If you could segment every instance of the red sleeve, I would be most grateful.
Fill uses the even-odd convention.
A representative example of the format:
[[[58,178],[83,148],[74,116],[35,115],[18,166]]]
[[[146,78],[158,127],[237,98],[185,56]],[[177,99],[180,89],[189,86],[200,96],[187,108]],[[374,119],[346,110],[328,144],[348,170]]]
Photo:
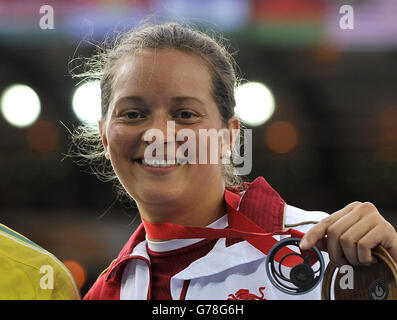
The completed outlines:
[[[113,260],[108,269],[103,272],[96,281],[86,294],[83,299],[86,300],[119,300],[120,296],[121,278],[122,278],[123,268],[135,246],[139,243],[145,239],[145,230],[143,224],[140,224],[129,240],[125,245],[119,254],[117,259]],[[109,276],[111,272],[113,276]]]
[[[111,281],[113,280],[106,281],[107,276],[107,272],[106,272],[100,276],[93,285],[84,297],[83,300],[120,300],[120,283],[117,281]]]

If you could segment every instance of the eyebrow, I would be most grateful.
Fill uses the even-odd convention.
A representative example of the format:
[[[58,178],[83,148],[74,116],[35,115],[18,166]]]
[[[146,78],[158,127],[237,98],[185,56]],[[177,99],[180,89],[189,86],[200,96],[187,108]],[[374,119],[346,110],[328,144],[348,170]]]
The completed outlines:
[[[201,104],[205,104],[199,99],[194,97],[186,96],[180,96],[176,97],[173,97],[172,100],[174,102],[179,103],[191,100],[195,101]]]
[[[126,101],[131,101],[140,103],[144,103],[145,101],[142,97],[138,96],[124,96],[126,97],[122,97],[116,101],[116,105],[120,103],[122,103]]]
[[[192,100],[197,102],[200,104],[204,104],[201,100],[195,97],[187,96],[178,96],[171,98],[172,102],[177,103],[181,103]],[[137,103],[141,103],[141,104],[145,103],[145,99],[143,97],[139,96],[127,96],[120,98],[116,103],[116,105],[120,103],[122,103],[126,101],[131,101]]]

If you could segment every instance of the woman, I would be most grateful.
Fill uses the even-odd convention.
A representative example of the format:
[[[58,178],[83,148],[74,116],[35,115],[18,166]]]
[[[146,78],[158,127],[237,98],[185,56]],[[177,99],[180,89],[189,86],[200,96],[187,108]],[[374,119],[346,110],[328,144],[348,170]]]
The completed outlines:
[[[102,99],[102,118],[99,122],[99,150],[96,155],[88,155],[92,160],[105,158],[122,188],[135,202],[143,221],[108,269],[104,271],[84,299],[253,299],[320,299],[320,288],[300,296],[290,296],[275,289],[266,277],[264,266],[266,255],[273,242],[244,234],[285,231],[293,225],[297,232],[306,233],[301,243],[301,249],[308,249],[315,245],[328,253],[329,259],[338,265],[374,263],[370,249],[381,243],[397,261],[397,237],[394,228],[383,219],[373,204],[354,202],[330,216],[321,212],[307,212],[289,205],[260,177],[251,183],[243,182],[234,176],[230,166],[222,163],[222,159],[229,159],[234,143],[232,131],[241,127],[234,113],[234,90],[237,80],[232,57],[222,45],[203,33],[172,23],[145,27],[126,33],[116,44],[95,58],[94,73],[101,81]],[[202,161],[186,161],[186,154],[178,148],[188,140],[191,148],[184,151],[195,150],[193,159],[198,160],[202,151],[215,152],[219,161]],[[211,128],[218,132],[225,130],[231,134],[222,135],[219,145],[203,144],[202,132]],[[182,129],[189,133],[184,139],[174,139]],[[155,162],[149,157],[160,157],[174,162]],[[213,233],[214,229],[232,231],[228,235]],[[153,139],[153,128],[162,134]],[[167,129],[169,122],[173,124],[171,132]],[[78,134],[87,136],[84,130]]]

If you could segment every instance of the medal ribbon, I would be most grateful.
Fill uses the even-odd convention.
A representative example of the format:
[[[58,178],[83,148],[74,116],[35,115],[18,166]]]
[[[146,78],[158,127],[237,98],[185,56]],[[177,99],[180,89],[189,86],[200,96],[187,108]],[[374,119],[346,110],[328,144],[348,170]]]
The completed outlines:
[[[228,209],[228,220],[229,228],[222,229],[218,229],[206,227],[186,226],[166,222],[160,223],[152,223],[142,219],[147,235],[151,239],[165,240],[180,239],[197,239],[242,238],[266,255],[267,255],[272,247],[278,242],[273,236],[276,235],[289,235],[292,237],[302,238],[304,234],[296,230],[292,229],[285,231],[266,232],[243,214],[236,210],[240,197],[238,195],[226,190],[225,196]],[[291,267],[301,262],[301,258],[294,255],[283,261],[283,265]],[[295,253],[290,249],[284,246],[276,255],[275,259],[278,263],[282,257],[289,253]]]

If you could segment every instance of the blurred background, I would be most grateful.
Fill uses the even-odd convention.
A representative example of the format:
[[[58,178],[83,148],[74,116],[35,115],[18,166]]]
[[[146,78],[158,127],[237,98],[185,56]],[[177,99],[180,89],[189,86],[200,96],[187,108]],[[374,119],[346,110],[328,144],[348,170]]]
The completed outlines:
[[[117,255],[140,221],[135,209],[118,203],[111,184],[102,183],[94,176],[65,157],[70,141],[69,129],[75,128],[83,121],[96,120],[98,108],[97,86],[81,88],[80,80],[71,78],[68,65],[74,58],[91,55],[94,47],[83,40],[100,41],[113,32],[137,24],[150,14],[159,19],[190,22],[222,33],[238,51],[236,57],[242,76],[250,85],[240,88],[236,110],[243,105],[245,112],[238,114],[253,131],[253,165],[250,180],[262,174],[288,203],[307,210],[320,210],[332,213],[354,200],[373,202],[387,219],[397,226],[397,44],[397,0],[356,0],[352,1],[322,0],[123,0],[114,1],[76,0],[43,1],[39,0],[0,0],[0,222],[22,234],[54,254],[71,269],[84,295],[99,275]],[[354,10],[354,20],[348,18],[350,7]],[[53,9],[53,20],[48,16]]]

